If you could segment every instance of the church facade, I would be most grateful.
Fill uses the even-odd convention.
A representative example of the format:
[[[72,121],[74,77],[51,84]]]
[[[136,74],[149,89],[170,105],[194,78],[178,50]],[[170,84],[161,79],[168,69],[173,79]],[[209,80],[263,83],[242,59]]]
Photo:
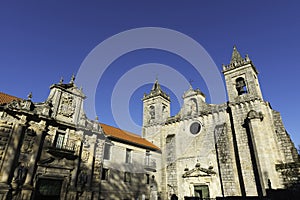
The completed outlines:
[[[0,200],[21,200],[72,200],[143,199],[156,198],[158,189],[154,173],[161,155],[158,147],[141,137],[120,129],[100,123],[96,120],[88,120],[82,107],[85,96],[80,89],[76,86],[73,77],[69,83],[60,82],[51,86],[49,97],[42,103],[32,103],[30,94],[27,99],[22,99],[2,93],[0,93]]]
[[[279,113],[271,108],[270,104],[264,100],[259,83],[257,70],[248,56],[243,58],[234,46],[230,64],[222,66],[227,89],[228,102],[217,105],[205,103],[205,95],[198,89],[194,90],[191,86],[183,95],[183,106],[177,115],[170,117],[170,98],[161,88],[157,80],[149,94],[145,94],[143,100],[143,137],[157,145],[162,150],[161,168],[157,169],[158,173],[162,199],[169,199],[174,193],[180,199],[191,197],[210,198],[232,196],[255,196],[259,197],[266,196],[267,189],[275,189],[286,188],[289,179],[286,175],[286,170],[297,171],[294,178],[299,182],[299,172],[298,155],[296,149],[284,127]],[[295,166],[289,169],[286,166]]]
[[[170,116],[170,97],[162,90],[158,81],[156,80],[151,91],[143,96],[143,127],[141,136],[87,118],[83,108],[85,95],[74,83],[74,77],[67,83],[60,82],[51,86],[49,96],[44,102],[36,103],[31,101],[31,93],[26,100],[0,93],[0,200],[18,199],[31,200],[47,199],[56,200],[114,200],[118,199],[165,200],[173,198],[184,199],[196,198],[201,199],[236,196],[252,196],[261,197],[266,196],[269,190],[290,188],[299,182],[299,158],[295,147],[284,127],[279,112],[272,109],[269,103],[264,100],[260,89],[257,70],[248,56],[243,59],[235,47],[229,64],[222,67],[227,89],[228,101],[218,105],[206,103],[204,94],[198,89],[189,88],[183,95],[183,105],[178,114]]]

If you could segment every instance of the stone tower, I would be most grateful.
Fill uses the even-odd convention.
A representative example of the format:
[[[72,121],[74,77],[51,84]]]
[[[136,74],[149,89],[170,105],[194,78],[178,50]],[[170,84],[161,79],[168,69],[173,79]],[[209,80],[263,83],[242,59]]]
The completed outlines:
[[[282,188],[282,181],[275,167],[276,164],[283,163],[294,162],[293,154],[295,150],[292,143],[288,142],[284,144],[277,141],[291,141],[283,126],[282,121],[279,113],[271,108],[269,102],[264,101],[260,88],[257,76],[258,72],[249,57],[242,58],[236,47],[234,46],[231,60],[229,65],[223,66],[223,72],[226,82],[228,97],[228,104],[227,111],[231,125],[234,149],[236,153],[236,165],[239,179],[240,191],[242,196],[264,196],[268,187],[268,183],[271,182],[274,188]]]
[[[155,132],[156,128],[149,129],[148,127],[158,127],[163,123],[165,122],[168,117],[170,117],[170,97],[162,90],[158,80],[156,80],[149,94],[144,94],[143,101],[143,126],[144,128],[143,133],[143,137],[146,138],[151,135]],[[147,128],[147,132],[146,130],[145,128]]]
[[[223,71],[225,78],[227,88],[228,98],[229,102],[233,102],[246,100],[253,99],[258,99],[262,100],[263,99],[258,80],[257,76],[258,72],[252,62],[249,58],[247,54],[245,58],[242,58],[240,54],[237,50],[236,46],[234,46],[230,64],[226,66],[223,66]]]

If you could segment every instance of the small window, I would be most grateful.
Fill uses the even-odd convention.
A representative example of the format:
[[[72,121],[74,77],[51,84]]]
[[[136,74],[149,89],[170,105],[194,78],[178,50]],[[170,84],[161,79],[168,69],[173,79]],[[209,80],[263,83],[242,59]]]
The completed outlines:
[[[55,148],[62,149],[64,146],[65,138],[65,134],[61,132],[57,132],[54,140],[53,145]]]
[[[236,79],[236,89],[238,93],[238,95],[246,94],[247,93],[247,89],[246,84],[244,78],[240,77]]]
[[[148,150],[146,151],[145,160],[145,165],[148,166],[150,165],[150,151]]]
[[[150,114],[151,119],[155,119],[155,107],[151,105],[150,108],[149,114]]]
[[[150,184],[150,175],[148,174],[146,174],[146,184]]]
[[[105,142],[104,153],[104,157],[102,157],[106,160],[110,160],[111,150],[111,145],[106,143]]]
[[[101,178],[101,180],[108,180],[109,176],[109,169],[103,168]]]
[[[124,182],[130,183],[131,181],[131,173],[129,172],[125,172],[124,175]]]
[[[126,158],[125,162],[127,163],[131,163],[132,161],[132,150],[130,149],[126,149]]]

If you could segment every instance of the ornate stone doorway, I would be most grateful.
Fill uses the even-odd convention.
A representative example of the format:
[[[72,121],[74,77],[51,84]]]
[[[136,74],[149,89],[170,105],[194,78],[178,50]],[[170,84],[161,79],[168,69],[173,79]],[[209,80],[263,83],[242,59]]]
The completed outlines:
[[[207,185],[194,185],[194,196],[199,198],[202,199],[206,199],[210,198],[209,195],[209,189]]]
[[[36,194],[34,199],[37,200],[60,200],[60,196],[62,184],[62,180],[50,179],[39,179],[37,186]]]

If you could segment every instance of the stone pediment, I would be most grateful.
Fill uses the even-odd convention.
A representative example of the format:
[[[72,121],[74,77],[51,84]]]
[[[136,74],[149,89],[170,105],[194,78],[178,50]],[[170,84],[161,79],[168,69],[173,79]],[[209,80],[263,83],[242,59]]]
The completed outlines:
[[[203,94],[199,89],[194,90],[191,86],[183,95],[182,97],[183,99],[188,97],[200,95],[204,97],[205,98],[204,92]]]
[[[209,169],[203,168],[199,166],[198,168],[197,165],[194,169],[186,171],[182,176],[183,178],[194,177],[200,177],[211,176],[216,174],[216,172],[211,169]]]
[[[74,165],[74,161],[66,159],[67,158],[62,158],[60,159],[52,157],[48,157],[48,158],[42,160],[38,162],[38,165],[41,166],[49,168],[57,168],[73,170],[75,166]]]

